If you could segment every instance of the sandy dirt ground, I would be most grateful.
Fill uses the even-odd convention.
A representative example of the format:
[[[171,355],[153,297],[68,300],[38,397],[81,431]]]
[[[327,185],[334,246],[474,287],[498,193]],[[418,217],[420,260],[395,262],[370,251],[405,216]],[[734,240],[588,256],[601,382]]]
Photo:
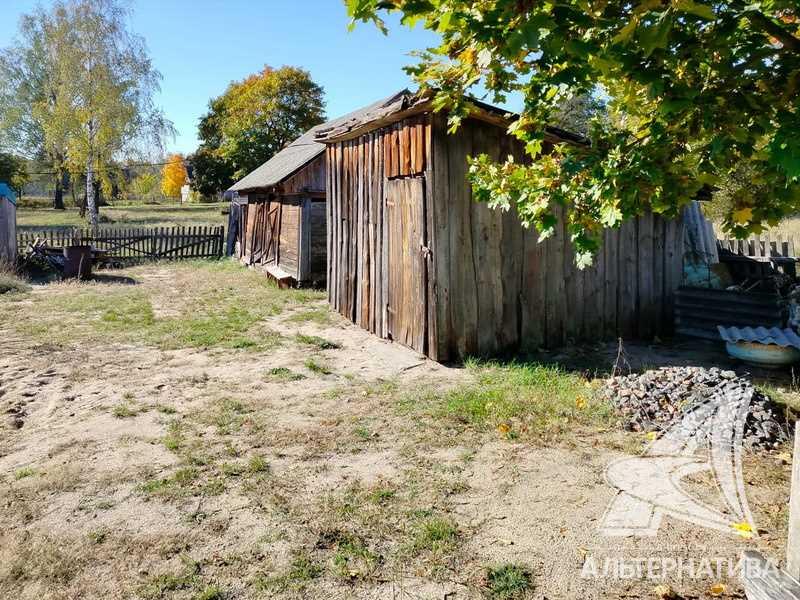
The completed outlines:
[[[745,464],[750,502],[762,535],[751,541],[666,518],[655,538],[603,539],[597,534],[598,523],[615,493],[604,480],[605,465],[642,443],[619,431],[583,432],[549,445],[503,439],[494,431],[473,431],[407,408],[425,399],[426,393],[470,382],[470,370],[436,364],[403,347],[379,340],[337,317],[325,324],[291,321],[291,309],[268,319],[269,328],[323,337],[341,347],[324,350],[291,343],[266,352],[189,348],[169,350],[134,344],[51,345],[21,336],[13,329],[0,330],[0,475],[0,596],[4,598],[487,598],[487,568],[508,563],[526,566],[533,585],[518,598],[656,598],[655,586],[666,582],[683,597],[707,597],[712,583],[726,583],[725,597],[741,597],[736,577],[661,580],[581,577],[587,560],[626,557],[736,558],[743,548],[757,547],[777,559],[783,555],[790,465],[776,454],[748,458]],[[628,349],[647,364],[677,359],[666,351]],[[585,351],[602,363],[614,354],[614,346]]]

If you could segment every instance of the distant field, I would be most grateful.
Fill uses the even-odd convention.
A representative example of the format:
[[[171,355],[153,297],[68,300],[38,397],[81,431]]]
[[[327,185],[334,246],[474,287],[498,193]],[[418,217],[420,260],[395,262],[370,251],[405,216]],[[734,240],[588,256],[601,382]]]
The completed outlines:
[[[102,207],[100,211],[101,224],[123,227],[155,227],[210,225],[223,225],[227,223],[227,215],[222,214],[223,208],[227,207],[227,202],[195,205],[142,205]],[[86,225],[86,219],[81,218],[77,209],[54,210],[49,208],[30,208],[20,207],[17,212],[18,230],[25,231],[71,227],[81,227]]]

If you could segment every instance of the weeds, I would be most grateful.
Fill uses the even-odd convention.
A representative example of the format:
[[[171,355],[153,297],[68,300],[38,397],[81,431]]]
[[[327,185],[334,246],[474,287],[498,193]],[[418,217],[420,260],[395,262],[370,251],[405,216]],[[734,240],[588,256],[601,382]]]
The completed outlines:
[[[489,597],[493,599],[502,600],[517,600],[523,598],[533,587],[532,577],[529,571],[520,565],[512,564],[505,564],[497,567],[488,569],[485,578],[485,585]]]
[[[265,380],[273,382],[288,382],[297,381],[305,379],[305,375],[293,372],[293,371],[285,367],[277,367],[269,370],[265,376]]]
[[[18,480],[31,477],[37,472],[31,467],[25,467],[19,469],[14,472],[14,480]]]
[[[436,517],[428,517],[415,524],[414,529],[414,534],[411,546],[412,552],[416,554],[424,552],[430,552],[436,554],[446,554],[451,552],[455,548],[458,536],[458,530],[456,525],[450,518]]]
[[[311,581],[319,577],[323,571],[322,567],[316,562],[306,552],[300,552],[295,555],[286,572],[282,574],[270,577],[266,576],[258,576],[254,582],[255,588],[260,591],[285,591],[290,589],[301,590]]]
[[[17,294],[27,292],[31,290],[31,288],[28,284],[9,269],[7,269],[0,263],[0,295],[10,294]]]
[[[321,293],[304,290],[281,290],[261,275],[245,269],[233,261],[187,261],[162,267],[169,271],[170,285],[166,286],[145,281],[138,285],[130,285],[89,282],[79,285],[62,283],[52,284],[48,294],[34,295],[29,304],[16,306],[8,321],[18,332],[53,343],[106,342],[139,343],[164,349],[195,348],[226,348],[259,351],[275,348],[283,342],[282,335],[266,327],[264,320],[283,311],[286,307],[321,298]],[[133,277],[142,272],[145,266],[127,270]]]
[[[319,362],[312,358],[310,358],[305,361],[304,365],[307,369],[313,373],[323,375],[328,375],[332,373],[332,370],[328,366],[323,363]]]
[[[312,346],[320,350],[336,349],[340,349],[341,345],[321,337],[317,336],[303,334],[297,333],[294,339],[299,343],[305,345]]]
[[[407,396],[400,403],[401,411],[425,410],[433,417],[448,418],[467,426],[482,430],[493,428],[506,437],[547,437],[572,431],[581,426],[604,427],[613,419],[613,410],[610,405],[596,396],[590,383],[579,375],[565,372],[558,368],[539,364],[519,363],[502,364],[494,362],[468,361],[467,368],[473,373],[474,381],[459,386],[449,391],[423,394],[422,398]]]
[[[311,322],[321,326],[325,326],[331,324],[331,311],[327,308],[311,308],[295,312],[288,317],[286,321],[297,323],[306,323]]]
[[[112,413],[114,417],[121,419],[126,418],[134,417],[140,412],[135,408],[126,403],[116,405],[112,410]]]
[[[263,457],[259,455],[255,455],[250,458],[248,462],[247,469],[251,474],[267,472],[269,468],[267,461]]]

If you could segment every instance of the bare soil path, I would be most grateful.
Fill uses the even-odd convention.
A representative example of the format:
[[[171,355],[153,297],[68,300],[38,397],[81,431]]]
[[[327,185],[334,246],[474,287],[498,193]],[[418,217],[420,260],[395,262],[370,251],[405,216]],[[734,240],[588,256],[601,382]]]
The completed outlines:
[[[786,528],[789,467],[777,454],[748,458],[749,497],[763,535],[752,542],[667,519],[655,539],[600,540],[596,527],[614,493],[603,478],[609,461],[643,447],[641,435],[620,432],[611,416],[590,416],[575,407],[576,390],[592,387],[582,376],[545,372],[545,380],[507,389],[503,380],[518,376],[517,367],[438,365],[398,345],[381,341],[328,312],[321,295],[290,296],[233,269],[200,266],[143,266],[126,272],[137,284],[48,285],[0,303],[0,598],[59,598],[582,598],[654,597],[655,580],[580,577],[588,558],[737,556],[743,547],[757,546],[772,556],[780,556]],[[666,581],[685,597],[705,597],[717,577]],[[539,386],[566,400],[544,415],[534,406],[518,407]],[[737,597],[737,580],[725,577],[726,597]],[[517,408],[492,421],[495,404]],[[254,317],[243,323],[227,314],[230,308]],[[596,349],[603,362],[614,348]],[[501,567],[505,580],[491,575]],[[249,299],[229,305],[240,294]]]

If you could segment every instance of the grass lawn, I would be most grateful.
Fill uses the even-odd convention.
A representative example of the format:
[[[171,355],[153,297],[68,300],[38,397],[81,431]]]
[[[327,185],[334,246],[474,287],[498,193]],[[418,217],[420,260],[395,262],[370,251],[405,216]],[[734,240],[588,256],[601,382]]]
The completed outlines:
[[[256,272],[229,261],[150,264],[101,274],[98,281],[25,286],[10,277],[0,301],[0,409],[7,420],[0,430],[0,598],[64,598],[220,599],[259,598],[480,598],[484,599],[653,597],[653,581],[580,579],[586,553],[599,554],[596,525],[614,494],[602,477],[607,464],[644,448],[646,435],[622,431],[614,411],[596,394],[601,375],[557,362],[479,361],[444,367],[360,330],[328,310],[322,292],[278,289]],[[750,544],[775,557],[784,551],[790,466],[778,458],[777,454],[746,457],[748,495],[762,534]],[[614,550],[632,557],[677,552],[679,556],[740,555],[743,540],[670,519],[653,540],[620,539]],[[679,595],[702,598],[714,581],[668,581]],[[733,595],[739,582],[724,579]],[[596,364],[601,350],[588,351]]]
[[[168,205],[141,205],[101,207],[100,213],[103,224],[121,227],[128,227],[220,225],[227,225],[227,215],[222,215],[222,210],[228,203],[212,203],[214,204]],[[30,208],[20,207],[17,212],[18,229],[22,231],[49,229],[64,227],[86,227],[86,220],[81,218],[76,208],[68,208],[64,210],[55,210],[48,208]]]

